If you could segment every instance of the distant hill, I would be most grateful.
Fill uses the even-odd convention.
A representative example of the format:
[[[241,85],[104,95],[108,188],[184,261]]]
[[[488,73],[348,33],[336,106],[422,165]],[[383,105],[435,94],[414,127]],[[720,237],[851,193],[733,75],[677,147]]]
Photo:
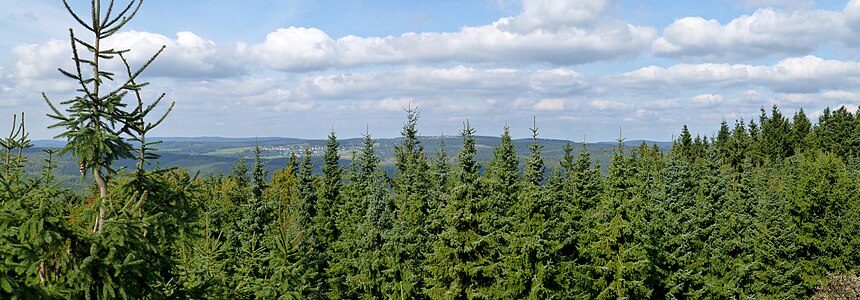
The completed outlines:
[[[290,153],[301,155],[306,147],[311,150],[316,172],[322,163],[320,155],[324,151],[327,139],[306,139],[274,137],[240,138],[206,137],[156,137],[149,140],[162,141],[156,146],[161,157],[158,161],[158,167],[174,167],[187,169],[192,173],[228,173],[241,156],[250,165],[254,155],[254,146],[259,145],[262,149],[262,155],[267,163],[266,167],[271,177],[272,171],[286,167]],[[434,157],[444,141],[444,148],[453,163],[462,144],[460,136],[427,136],[419,138],[428,157]],[[574,147],[574,154],[582,150],[581,143],[572,141],[552,139],[537,139],[543,145],[542,154],[547,165],[555,168],[563,155],[563,146],[570,142]],[[64,146],[66,142],[54,140],[33,141],[34,147],[26,151],[29,161],[26,171],[34,173],[39,171],[46,154],[39,148],[58,148]],[[65,186],[78,187],[87,184],[80,182],[79,170],[72,158],[67,155],[56,160],[57,175],[65,180]],[[394,146],[401,142],[403,138],[383,138],[374,140],[376,152],[386,170],[393,174],[394,156]],[[477,160],[485,164],[493,158],[492,149],[501,142],[500,137],[484,136],[476,136]],[[596,142],[586,144],[586,148],[604,167],[608,162],[608,157],[618,142]],[[339,139],[342,166],[347,166],[351,161],[353,151],[359,152],[364,140],[360,138]],[[528,138],[513,140],[515,149],[522,163],[529,154],[528,148],[534,140]],[[643,143],[657,146],[665,151],[671,147],[671,143],[639,140],[631,140],[624,143],[625,147],[637,147]],[[134,168],[135,162],[131,160],[121,160],[116,163],[117,168]]]

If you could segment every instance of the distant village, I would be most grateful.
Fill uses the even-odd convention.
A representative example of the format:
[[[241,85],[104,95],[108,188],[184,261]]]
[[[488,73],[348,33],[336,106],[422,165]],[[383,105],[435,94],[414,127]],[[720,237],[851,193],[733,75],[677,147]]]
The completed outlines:
[[[289,156],[293,153],[300,156],[304,153],[306,146],[313,155],[320,155],[325,151],[326,147],[324,144],[292,144],[290,145],[262,145],[261,150],[266,153],[270,153],[271,155],[284,156]],[[350,143],[352,144],[345,145],[341,144],[338,149],[339,152],[350,152],[354,151],[358,152],[362,150],[362,145],[357,143]],[[377,144],[377,153],[383,154],[383,152]]]

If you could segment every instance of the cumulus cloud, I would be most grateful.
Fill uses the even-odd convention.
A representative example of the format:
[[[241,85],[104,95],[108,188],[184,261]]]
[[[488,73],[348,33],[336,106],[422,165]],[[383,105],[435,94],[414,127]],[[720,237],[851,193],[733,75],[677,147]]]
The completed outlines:
[[[220,77],[237,74],[242,71],[241,62],[234,54],[235,50],[225,47],[219,47],[213,42],[190,32],[178,32],[175,38],[148,32],[128,31],[118,33],[105,41],[101,49],[133,49],[126,56],[133,68],[141,66],[164,45],[166,49],[146,71],[147,76],[186,77]],[[17,59],[16,68],[17,78],[31,78],[62,77],[56,68],[61,67],[69,71],[73,71],[72,55],[68,40],[51,40],[42,44],[19,44],[12,49],[12,53]],[[118,58],[105,62],[107,68],[118,73],[125,69]],[[80,55],[87,55],[86,50],[79,47]]]
[[[734,19],[725,24],[713,19],[706,19],[699,17],[686,17],[677,20],[664,29],[662,36],[653,43],[652,51],[659,56],[676,57],[690,57],[708,60],[721,59],[745,59],[762,57],[777,54],[797,55],[810,53],[826,42],[838,39],[843,18],[841,12],[821,10],[798,10],[789,12],[766,8],[755,11],[752,15],[745,15]]]
[[[652,28],[636,26],[605,17],[604,12],[613,2],[604,0],[574,1],[556,1],[526,0],[523,6],[523,11],[517,16],[502,18],[488,25],[464,27],[457,32],[439,32],[407,33],[397,36],[373,37],[359,37],[350,35],[335,39],[317,28],[291,27],[278,29],[268,35],[261,44],[242,44],[238,47],[241,54],[252,57],[258,64],[278,70],[296,72],[328,68],[378,64],[445,62],[520,62],[524,63],[543,62],[563,65],[584,63],[636,55],[655,38],[655,32]]]
[[[611,84],[636,89],[652,89],[661,90],[667,87],[682,88],[751,86],[759,85],[768,87],[777,92],[816,92],[823,89],[856,86],[860,81],[860,62],[852,61],[826,60],[815,56],[805,56],[784,59],[771,66],[761,66],[742,64],[679,64],[667,68],[651,66],[618,75],[609,76],[607,79]]]
[[[375,111],[381,110],[386,111],[401,111],[405,109],[410,106],[416,107],[420,103],[414,102],[412,98],[386,98],[379,100],[370,100],[364,101],[360,104],[361,109]]]
[[[600,99],[595,99],[590,102],[590,107],[596,110],[601,111],[618,111],[630,109],[631,105],[623,102],[610,100]]]
[[[327,99],[340,99],[363,95],[367,97],[382,98],[398,95],[409,97],[420,95],[430,98],[455,98],[459,97],[478,98],[495,98],[506,95],[534,95],[542,97],[551,97],[581,94],[589,87],[588,81],[575,71],[570,69],[556,69],[529,71],[501,68],[479,69],[463,66],[457,66],[448,68],[409,67],[405,69],[385,72],[377,71],[316,75],[305,75],[300,77],[296,93],[303,96]]]
[[[636,26],[608,16],[604,13],[614,5],[614,1],[606,0],[569,1],[565,0],[525,0],[521,12],[514,16],[501,18],[487,25],[467,26],[452,32],[410,32],[395,36],[378,36],[362,37],[351,35],[335,38],[318,28],[296,27],[279,28],[267,34],[261,43],[241,42],[234,45],[219,46],[210,40],[190,32],[180,32],[173,38],[154,33],[133,31],[119,33],[107,42],[113,47],[135,49],[130,55],[133,61],[142,63],[163,44],[168,48],[152,67],[151,72],[157,76],[189,77],[222,76],[242,71],[244,65],[290,72],[303,72],[334,68],[388,64],[455,62],[465,63],[484,62],[507,64],[548,63],[558,65],[570,65],[637,56],[656,38],[655,30],[649,27]],[[35,69],[44,72],[42,65],[56,66],[58,61],[68,58],[68,42],[55,40],[42,44],[20,45],[19,56],[25,70]],[[35,53],[45,60],[41,63],[25,60],[24,52]]]
[[[723,103],[724,100],[722,95],[714,94],[703,94],[694,96],[690,99],[692,103],[698,106],[705,107],[712,107]]]
[[[57,76],[60,74],[57,70],[58,66],[66,66],[70,65],[71,55],[69,51],[69,43],[58,40],[52,40],[44,44],[19,44],[12,49],[12,54],[17,58],[16,67],[16,77],[23,79],[44,77],[53,75]]]
[[[823,97],[828,99],[843,100],[860,101],[860,93],[851,91],[837,90],[833,90],[820,93]]]
[[[561,111],[575,106],[572,102],[565,99],[553,98],[538,99],[521,97],[516,99],[512,102],[512,106],[516,109],[538,111]]]
[[[573,26],[577,26],[590,25],[599,19],[608,8],[612,5],[614,1],[606,0],[573,1],[559,0],[527,0],[523,2],[523,12],[518,16],[511,18],[510,24],[515,31],[525,33],[533,31],[537,29],[554,30],[558,30]]]
[[[238,74],[243,70],[240,59],[234,54],[235,50],[229,47],[219,47],[212,41],[188,31],[178,32],[174,39],[163,35],[146,32],[128,31],[118,33],[112,38],[107,40],[106,46],[118,49],[134,49],[126,56],[135,66],[145,63],[162,45],[166,46],[164,51],[147,71],[152,76],[181,77],[220,77]]]

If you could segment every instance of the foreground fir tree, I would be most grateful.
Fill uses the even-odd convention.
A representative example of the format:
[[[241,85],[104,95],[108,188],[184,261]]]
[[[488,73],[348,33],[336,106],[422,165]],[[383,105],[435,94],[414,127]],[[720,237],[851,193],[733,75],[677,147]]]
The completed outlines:
[[[487,219],[482,220],[482,226],[486,227],[485,231],[492,232],[505,244],[506,233],[511,231],[510,211],[516,201],[516,196],[518,193],[520,185],[519,178],[520,174],[519,161],[509,132],[509,128],[506,126],[501,136],[501,142],[498,146],[494,147],[493,153],[493,157],[488,166],[484,178],[487,182],[488,193],[486,201],[485,208],[488,212]]]
[[[359,227],[363,222],[368,207],[366,202],[369,194],[373,192],[374,175],[377,171],[379,161],[375,154],[373,141],[369,134],[364,134],[361,152],[353,151],[349,171],[346,176],[348,184],[344,186],[341,195],[344,203],[338,207],[336,225],[340,235],[332,247],[335,253],[330,264],[330,275],[329,282],[331,289],[329,296],[333,298],[359,298],[359,284],[353,281],[358,272],[358,262],[361,256],[365,255],[364,251],[359,249],[359,240],[363,239],[363,234]]]
[[[591,293],[589,297],[600,299],[629,298],[648,298],[652,293],[649,283],[649,278],[654,271],[645,248],[647,237],[642,229],[644,221],[641,214],[644,208],[636,197],[634,177],[636,172],[631,157],[624,154],[623,140],[620,139],[609,165],[609,170],[604,182],[605,189],[597,206],[588,212],[587,216],[591,221],[588,226],[590,232],[584,236],[581,242],[586,262],[586,273],[590,281],[581,282],[581,288]]]
[[[394,295],[398,298],[410,298],[421,297],[424,286],[424,256],[428,251],[429,246],[427,242],[431,240],[428,230],[428,217],[430,190],[429,185],[430,179],[427,172],[429,165],[425,155],[423,147],[420,143],[417,129],[418,111],[410,107],[407,111],[407,120],[401,133],[404,137],[403,142],[395,147],[395,163],[396,171],[394,181],[395,203],[397,207],[397,217],[394,228],[394,232],[387,247],[392,256],[390,260],[389,270],[395,279],[389,283],[384,292]]]
[[[355,177],[357,181],[349,185],[361,188],[360,197],[355,199],[359,204],[349,210],[355,217],[354,222],[349,231],[350,235],[340,240],[349,244],[352,251],[348,261],[352,271],[346,275],[350,298],[371,299],[377,299],[391,296],[384,291],[393,278],[393,274],[388,271],[391,257],[389,250],[386,246],[391,236],[393,227],[395,223],[395,205],[389,191],[388,179],[384,171],[379,167],[379,160],[374,151],[373,142],[369,135],[365,135],[363,151],[358,161],[359,170]]]
[[[569,213],[564,204],[555,202],[551,190],[544,187],[545,166],[541,151],[543,147],[537,142],[538,130],[535,125],[532,129],[533,141],[529,147],[530,155],[526,160],[525,170],[517,200],[513,208],[513,226],[508,247],[503,259],[505,266],[498,286],[503,289],[501,296],[505,298],[517,298],[540,299],[556,297],[567,288],[562,283],[565,279],[561,276],[559,263],[561,259],[558,252],[563,246],[564,241],[558,239],[564,225],[565,215]]]
[[[73,71],[59,70],[63,74],[77,82],[81,95],[60,103],[67,106],[67,115],[61,112],[48,98],[43,92],[43,96],[54,113],[49,116],[59,121],[48,128],[65,128],[66,130],[55,138],[65,138],[68,142],[60,154],[69,152],[77,158],[82,175],[90,171],[98,186],[99,192],[99,212],[95,219],[93,229],[100,232],[104,225],[105,214],[110,201],[107,197],[109,192],[109,178],[116,172],[112,168],[112,162],[122,158],[133,158],[133,146],[124,138],[133,138],[135,125],[142,123],[142,118],[157,104],[132,110],[124,99],[129,91],[137,91],[146,85],[134,83],[137,78],[162,51],[163,47],[142,66],[125,79],[112,83],[119,75],[101,68],[107,61],[120,57],[129,50],[103,49],[102,44],[131,20],[137,13],[142,1],[132,0],[123,8],[118,6],[114,12],[114,1],[108,2],[107,9],[103,9],[101,0],[92,1],[91,12],[87,12],[90,18],[81,18],[65,0],[67,10],[84,29],[93,35],[93,41],[86,41],[76,35],[74,30],[70,29],[73,61],[75,66]],[[83,57],[82,52],[92,56]]]
[[[332,248],[340,233],[336,225],[336,215],[341,203],[340,193],[343,180],[343,171],[339,165],[340,157],[338,153],[339,146],[335,133],[331,132],[328,138],[325,152],[323,153],[322,184],[319,188],[319,194],[314,215],[312,221],[313,238],[312,247],[314,252],[318,255],[315,259],[315,271],[318,275],[315,289],[321,294],[327,293],[330,289],[328,282],[331,277],[328,271],[334,252]]]
[[[173,219],[184,214],[187,193],[174,194],[164,193],[170,189],[162,176],[165,171],[144,171],[147,160],[158,158],[151,152],[155,143],[145,140],[146,133],[161,123],[167,113],[153,122],[144,120],[162,99],[163,95],[145,106],[138,91],[147,84],[138,82],[137,78],[161,52],[160,50],[140,67],[134,70],[123,55],[131,50],[103,49],[103,44],[131,20],[140,9],[141,1],[129,1],[127,5],[116,5],[112,0],[102,5],[102,1],[93,0],[87,14],[77,14],[67,2],[66,7],[74,19],[94,37],[88,42],[70,30],[72,56],[75,67],[73,71],[60,70],[63,74],[77,82],[79,95],[60,104],[66,106],[64,114],[43,94],[52,111],[51,117],[59,121],[50,127],[66,129],[58,137],[68,141],[61,153],[70,153],[76,157],[82,174],[91,173],[99,191],[92,211],[88,210],[75,214],[73,226],[87,225],[92,232],[73,231],[66,255],[74,262],[73,269],[65,271],[71,298],[132,298],[170,296],[174,291],[168,286],[174,275],[170,262],[174,247],[171,245],[183,227],[175,224],[189,220],[184,218]],[[121,158],[135,158],[139,161],[136,172],[130,180],[112,184],[109,180],[118,176],[111,164]],[[109,61],[118,58],[125,67],[125,72],[112,72],[102,67]],[[125,99],[130,92],[137,97],[137,103]],[[134,148],[129,141],[136,141],[139,145],[136,158]]]
[[[454,184],[446,198],[442,212],[443,220],[443,230],[434,244],[433,251],[428,257],[426,266],[429,274],[426,293],[432,299],[481,299],[491,297],[494,293],[492,286],[497,274],[490,258],[494,257],[498,245],[493,241],[493,237],[480,226],[487,213],[481,205],[486,190],[479,178],[479,165],[475,158],[477,153],[474,136],[475,131],[467,122],[461,132],[463,147],[458,155],[458,161],[455,173]]]

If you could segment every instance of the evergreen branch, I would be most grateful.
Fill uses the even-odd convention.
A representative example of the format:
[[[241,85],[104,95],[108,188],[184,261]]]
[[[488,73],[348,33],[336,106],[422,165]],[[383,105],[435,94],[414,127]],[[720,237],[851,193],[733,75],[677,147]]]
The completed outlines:
[[[104,31],[99,35],[102,39],[110,36],[117,32],[120,29],[135,16],[142,3],[142,0],[140,0],[137,7],[135,9],[130,15],[126,17],[122,17],[120,23],[113,25],[117,19],[108,26],[113,26]],[[134,3],[133,0],[130,5]],[[118,18],[122,16],[121,14]]]
[[[153,102],[153,103],[149,105],[144,109],[140,112],[143,116],[148,115],[149,112],[157,106],[164,97],[167,94],[163,93]]]
[[[90,80],[85,81],[79,80],[83,78],[81,67],[81,59],[80,59],[75,41],[77,38],[75,37],[73,29],[70,28],[69,31],[70,32],[71,44],[73,55],[73,60],[75,63],[77,73],[77,77],[80,84],[84,93],[86,94],[88,98],[93,99],[94,103],[98,103],[98,99],[94,97],[87,86],[87,84]]]
[[[162,46],[149,60],[136,71],[133,75],[129,76],[128,80],[118,88],[114,91],[113,90],[112,94],[118,93],[121,90],[126,86],[130,84],[133,84],[134,80],[159,56],[164,50],[167,46]]]
[[[102,31],[99,25],[100,9],[100,0],[92,0],[91,3],[92,4],[91,15],[93,32],[97,34]]]
[[[105,28],[105,24],[110,18],[114,5],[115,1],[113,0],[111,0],[103,21],[101,25],[100,26],[101,28]]]
[[[56,115],[48,115],[51,117],[56,119],[65,120],[69,120],[66,116],[61,113],[52,103],[44,92],[42,94],[43,98],[55,114]]]
[[[63,0],[63,2],[67,10],[80,25],[91,31],[95,31],[95,30],[81,19],[72,9],[69,4],[67,0]]]
[[[58,72],[59,71],[64,75],[73,79],[77,80],[81,80],[82,79],[73,74],[60,68],[58,68]]]
[[[84,46],[91,52],[95,52],[95,47],[89,43],[86,42],[78,38],[74,38],[74,41]]]
[[[155,127],[159,125],[167,116],[172,110],[175,104],[175,102],[171,102],[171,104],[169,108],[165,112],[155,123],[151,123],[148,125],[148,129],[154,128]]]
[[[109,21],[104,24],[103,28],[107,28],[113,26],[113,23],[114,24],[121,19],[125,18],[124,16],[131,8],[134,4],[135,0],[133,0],[129,2],[129,3],[114,19]],[[135,9],[131,16],[125,19],[130,19],[132,15],[133,16],[134,16],[140,7],[143,1],[142,0],[138,2],[138,6]]]

